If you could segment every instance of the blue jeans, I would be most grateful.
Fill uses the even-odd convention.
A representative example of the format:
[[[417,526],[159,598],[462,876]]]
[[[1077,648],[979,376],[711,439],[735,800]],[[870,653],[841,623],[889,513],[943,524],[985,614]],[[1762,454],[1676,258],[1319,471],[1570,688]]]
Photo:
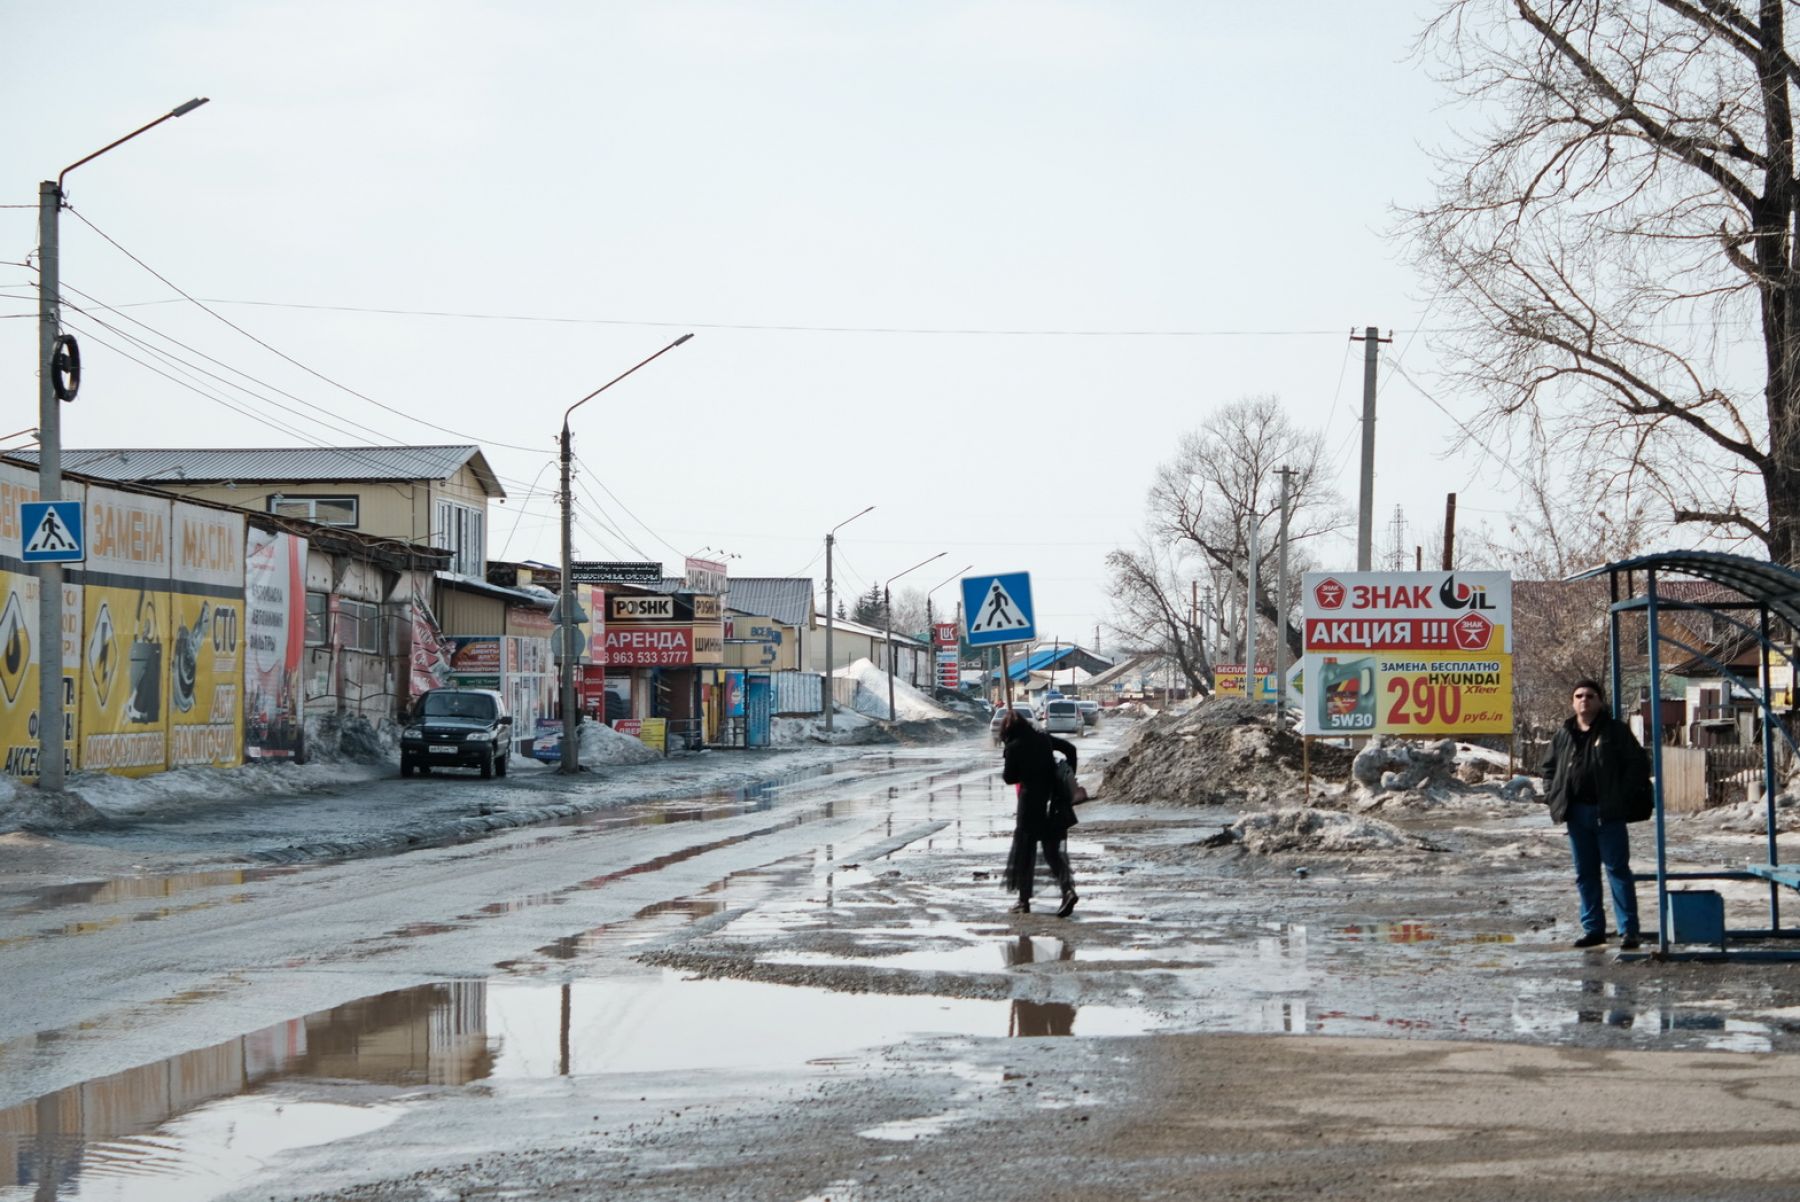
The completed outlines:
[[[1586,934],[1604,934],[1606,930],[1605,911],[1601,893],[1600,876],[1603,865],[1609,881],[1617,926],[1621,934],[1639,934],[1639,922],[1634,876],[1629,865],[1629,841],[1627,824],[1622,821],[1600,821],[1598,805],[1573,804],[1569,808],[1566,822],[1580,903],[1580,924]]]

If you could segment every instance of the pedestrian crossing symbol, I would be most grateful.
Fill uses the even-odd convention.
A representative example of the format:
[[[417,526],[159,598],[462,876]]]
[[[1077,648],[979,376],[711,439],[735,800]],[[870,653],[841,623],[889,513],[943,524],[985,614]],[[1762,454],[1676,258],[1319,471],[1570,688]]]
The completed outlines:
[[[25,562],[80,562],[85,559],[81,502],[75,501],[31,502],[20,505],[22,540],[21,559]]]
[[[1018,572],[967,577],[962,580],[964,611],[967,616],[967,641],[972,647],[1031,641],[1037,637],[1031,595],[1029,573]]]

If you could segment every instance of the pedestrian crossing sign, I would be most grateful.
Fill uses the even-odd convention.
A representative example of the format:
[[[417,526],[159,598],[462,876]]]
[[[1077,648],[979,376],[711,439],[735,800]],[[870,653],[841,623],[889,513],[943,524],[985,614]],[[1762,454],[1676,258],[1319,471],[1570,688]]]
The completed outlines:
[[[967,643],[975,647],[1034,641],[1037,636],[1028,572],[966,576],[962,581]]]
[[[20,505],[22,549],[20,558],[27,563],[52,562],[80,562],[86,559],[83,536],[82,505],[77,501],[27,502]]]

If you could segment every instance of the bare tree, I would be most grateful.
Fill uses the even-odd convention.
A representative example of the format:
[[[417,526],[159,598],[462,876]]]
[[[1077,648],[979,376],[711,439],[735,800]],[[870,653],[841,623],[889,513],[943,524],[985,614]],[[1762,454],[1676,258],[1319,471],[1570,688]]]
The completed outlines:
[[[1302,634],[1295,620],[1300,589],[1290,588],[1290,613],[1279,614],[1275,605],[1280,468],[1293,468],[1289,493],[1289,571],[1294,582],[1311,566],[1307,543],[1342,525],[1344,518],[1322,475],[1322,436],[1296,427],[1272,395],[1240,399],[1213,411],[1197,430],[1181,437],[1175,457],[1158,469],[1147,501],[1154,531],[1197,560],[1199,578],[1225,591],[1246,589],[1251,525],[1260,522],[1256,610],[1261,620],[1286,639],[1293,658],[1301,654]]]
[[[1786,3],[1771,0],[1453,0],[1427,29],[1420,46],[1441,55],[1447,84],[1480,107],[1482,125],[1442,160],[1435,202],[1409,216],[1421,260],[1455,313],[1452,333],[1439,341],[1457,379],[1484,398],[1470,437],[1491,433],[1513,439],[1514,463],[1562,452],[1588,472],[1646,487],[1667,504],[1669,518],[1711,535],[1761,543],[1774,560],[1792,564],[1800,547],[1800,258],[1795,226],[1800,210],[1792,108],[1800,72],[1785,36]]]
[[[1189,599],[1191,586],[1182,581],[1174,565],[1154,550],[1148,538],[1136,550],[1114,550],[1105,557],[1116,607],[1112,630],[1125,646],[1165,653],[1183,674],[1194,696],[1209,695],[1213,690],[1213,670]]]

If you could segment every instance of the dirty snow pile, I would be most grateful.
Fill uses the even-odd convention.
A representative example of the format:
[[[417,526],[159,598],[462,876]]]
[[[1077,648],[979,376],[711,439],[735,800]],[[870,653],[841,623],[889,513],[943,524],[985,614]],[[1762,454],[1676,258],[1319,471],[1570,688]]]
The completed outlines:
[[[72,794],[46,794],[7,778],[0,778],[0,832],[10,832],[25,828],[40,830],[78,829],[104,823],[105,815],[90,803]]]
[[[1766,801],[1759,796],[1755,799],[1711,808],[1698,813],[1669,816],[1685,820],[1683,824],[1708,831],[1766,834]],[[1776,798],[1776,829],[1778,834],[1800,829],[1800,795],[1790,791],[1778,794]],[[1789,858],[1784,851],[1782,859]]]
[[[1435,845],[1378,819],[1307,807],[1296,807],[1245,815],[1208,844],[1213,845],[1235,844],[1251,854],[1264,855],[1284,853],[1335,854],[1429,851],[1443,850]]]
[[[1506,775],[1506,755],[1447,739],[1425,742],[1375,735],[1355,756],[1351,766],[1351,787],[1342,795],[1341,802],[1358,811],[1377,809],[1428,809],[1453,805],[1490,805],[1498,799],[1510,801],[1535,801],[1537,790],[1529,777],[1517,776],[1497,784]]]
[[[894,715],[889,715],[888,700],[889,677],[886,672],[867,658],[862,658],[834,673],[836,677],[853,679],[856,683],[853,708],[870,717],[884,720],[894,718],[903,722],[940,720],[951,716],[949,711],[939,706],[923,693],[899,677],[893,679]]]
[[[777,747],[793,747],[816,743],[845,744],[865,741],[875,733],[875,725],[871,719],[853,710],[840,708],[834,713],[832,729],[826,732],[824,716],[792,717],[774,717],[771,721],[771,744]]]
[[[582,722],[579,731],[579,755],[583,764],[630,764],[646,762],[663,758],[661,754],[635,737],[596,722]]]
[[[1302,740],[1271,707],[1241,700],[1210,699],[1166,711],[1152,719],[1139,723],[1107,769],[1100,795],[1114,802],[1231,806],[1293,803],[1303,795]],[[1310,759],[1315,780],[1341,780],[1350,763],[1347,751],[1315,742]]]

